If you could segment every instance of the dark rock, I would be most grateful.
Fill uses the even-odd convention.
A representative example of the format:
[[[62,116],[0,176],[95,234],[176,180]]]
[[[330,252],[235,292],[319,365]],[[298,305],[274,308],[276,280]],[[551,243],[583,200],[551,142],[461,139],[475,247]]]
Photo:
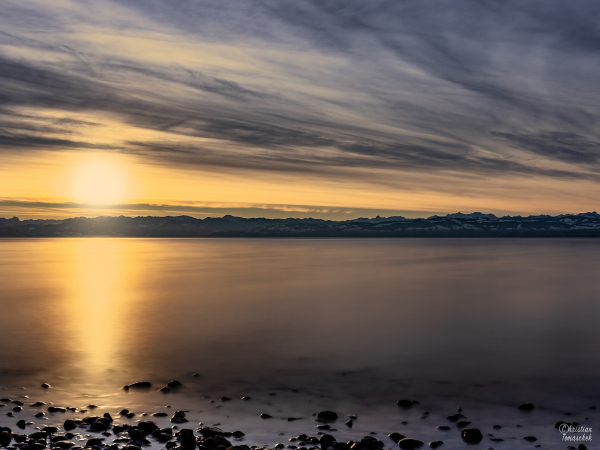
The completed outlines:
[[[274,447],[274,449],[278,449],[279,450],[284,448],[285,446],[285,445],[281,443],[277,443]]]
[[[286,420],[289,422],[299,420],[303,419],[302,418],[296,417],[291,417]]]
[[[122,410],[117,414],[121,415],[125,415],[129,414],[130,411],[128,409],[124,409]]]
[[[421,441],[416,439],[407,438],[404,438],[398,442],[399,447],[404,450],[410,450],[417,449],[423,446],[425,444]]]
[[[240,439],[245,436],[245,433],[244,433],[240,431],[234,431],[232,434],[233,437],[237,439]]]
[[[345,422],[345,425],[350,428],[352,428],[353,424],[353,420],[349,420]]]
[[[336,442],[336,440],[334,436],[327,434],[323,434],[319,439],[319,443],[320,443],[322,448],[326,449],[327,448],[331,445]]]
[[[264,419],[268,419],[272,418],[272,416],[266,413],[262,413],[261,415],[260,413],[260,417]]]
[[[500,425],[495,425],[491,428],[498,430],[502,428],[502,426]]]
[[[47,434],[46,432],[38,431],[39,432],[34,432],[28,435],[29,438],[37,441],[38,440],[46,440],[47,436]]]
[[[49,407],[48,408],[48,412],[53,413],[64,413],[66,412],[66,408],[62,407],[59,407],[51,406]]]
[[[523,438],[525,440],[529,442],[533,442],[537,441],[537,438],[533,436],[527,436]]]
[[[149,389],[153,386],[150,382],[142,381],[141,382],[137,382],[127,385],[126,385],[122,388],[126,391],[127,391],[131,389],[138,389],[142,390],[145,389]]]
[[[45,416],[45,413],[41,412],[39,412],[35,414],[34,417],[39,418],[41,418]]]
[[[118,434],[122,433],[125,429],[125,427],[117,425],[115,426],[114,426],[112,431],[113,431],[114,434]]]
[[[412,400],[411,400],[402,399],[397,401],[397,405],[400,407],[405,408],[412,408],[413,406],[414,405],[418,403]]]
[[[187,417],[186,419],[185,412],[183,411],[178,411],[174,413],[170,420],[171,420],[171,422],[179,424],[188,422]]]
[[[99,438],[92,438],[87,441],[86,446],[87,447],[97,446],[102,445],[103,441],[103,439]]]
[[[448,421],[456,422],[461,419],[464,418],[465,418],[465,416],[461,414],[456,414],[447,416]]]
[[[8,447],[10,444],[12,440],[12,433],[9,431],[1,431],[0,434],[0,446],[4,447]]]
[[[478,429],[472,428],[474,429],[463,429],[461,432],[462,439],[466,442],[470,444],[477,444],[483,440],[483,436],[480,430]]]
[[[222,398],[221,396],[221,401],[223,402],[230,401],[231,399],[225,396],[223,396]]]
[[[75,429],[77,425],[76,424],[73,420],[69,419],[68,419],[64,422],[63,427],[66,431],[69,431]]]
[[[245,401],[251,400],[251,397],[247,396],[243,396],[241,399]]]
[[[440,426],[438,426],[437,429],[443,431],[448,431],[452,429],[448,426],[442,425]]]
[[[349,443],[340,442],[336,442],[329,447],[333,450],[348,450],[350,449],[350,445],[347,444]]]
[[[58,432],[59,430],[59,428],[52,426],[45,426],[47,427],[43,427],[41,431],[45,432],[49,434],[53,434]]]
[[[121,448],[123,449],[120,450],[142,450],[139,446],[135,445],[127,445]]]
[[[47,389],[51,388],[51,385],[47,383],[43,383],[41,386],[42,388]]]
[[[405,438],[405,436],[399,433],[395,432],[394,433],[390,433],[388,436],[393,442],[397,443],[401,440]]]
[[[45,405],[47,403],[40,401],[33,403],[29,406],[32,407],[40,407]]]
[[[17,400],[13,401],[12,402],[12,403],[18,406],[22,406],[25,404],[21,401]]]
[[[141,441],[143,440],[145,436],[142,430],[136,427],[132,427],[127,430],[128,434],[132,440],[137,441]]]
[[[326,424],[327,425],[317,425],[317,429],[322,430],[328,430],[332,427],[331,426]]]
[[[587,450],[587,447],[583,444],[579,444],[578,448],[577,446],[578,450]]]
[[[443,445],[443,441],[432,441],[434,442],[430,442],[429,445],[432,449],[435,449]]]
[[[89,430],[93,432],[103,432],[107,431],[110,427],[110,426],[103,422],[97,420],[97,421],[94,422],[90,424]]]
[[[193,429],[181,429],[177,434],[178,439],[180,442],[182,447],[188,449],[192,449],[196,447],[196,440],[193,433]]]
[[[159,392],[161,392],[165,394],[170,393],[171,389],[170,389],[167,387],[161,387],[163,388],[159,389]]]
[[[334,421],[338,419],[338,414],[332,411],[322,411],[317,414],[317,420],[324,421]]]
[[[75,445],[73,442],[67,441],[60,441],[53,444],[53,447],[57,447],[61,449],[66,450],[71,448]]]
[[[206,426],[200,427],[197,431],[205,437],[213,437],[220,436],[224,434],[224,432],[221,428]]]
[[[183,384],[176,380],[173,380],[168,383],[167,384],[166,386],[171,389],[176,389],[183,386]]]
[[[25,420],[20,420],[15,424],[21,429],[25,429],[27,424]]]
[[[15,412],[20,412],[22,411],[22,407],[20,406],[15,406],[12,410]]]
[[[162,412],[157,412],[151,415],[154,417],[165,417],[169,414]]]
[[[467,426],[472,423],[469,421],[460,421],[456,423],[456,426],[461,429]]]
[[[531,403],[526,403],[519,406],[518,409],[522,411],[531,411],[536,407]]]

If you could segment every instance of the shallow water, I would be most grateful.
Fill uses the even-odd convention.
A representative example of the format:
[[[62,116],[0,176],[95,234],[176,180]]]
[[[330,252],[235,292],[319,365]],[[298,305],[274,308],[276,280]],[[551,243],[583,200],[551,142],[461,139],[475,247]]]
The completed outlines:
[[[316,432],[311,414],[323,409],[360,414],[352,431],[338,422],[339,437],[356,438],[373,430],[382,436],[394,430],[427,441],[443,439],[447,448],[464,448],[457,431],[444,434],[434,427],[449,424],[445,417],[461,405],[472,424],[492,434],[491,425],[500,422],[506,427],[497,433],[508,440],[495,448],[531,448],[533,444],[521,441],[523,436],[534,433],[545,448],[567,448],[551,423],[562,420],[598,425],[598,415],[588,407],[600,403],[600,240],[588,239],[314,239],[70,239],[0,240],[0,389],[0,396],[28,398],[81,408],[92,403],[113,414],[127,405],[137,412],[169,411],[165,405],[189,410],[191,419],[247,432],[247,443],[272,445],[294,434]],[[157,388],[176,378],[186,386],[167,396],[155,391],[128,394],[120,389],[124,384],[147,379]],[[408,412],[394,405],[399,398],[416,398],[422,403]],[[527,415],[515,407],[531,400],[537,408]],[[262,411],[274,415],[274,420],[257,418]],[[0,414],[0,424],[17,421]],[[294,423],[284,420],[291,416],[304,418]],[[53,386],[45,391],[39,387],[43,381]],[[44,424],[66,418],[50,416]],[[253,397],[249,402],[238,400],[243,394]],[[224,394],[234,400],[224,403],[219,400]],[[35,412],[26,407],[22,416]]]

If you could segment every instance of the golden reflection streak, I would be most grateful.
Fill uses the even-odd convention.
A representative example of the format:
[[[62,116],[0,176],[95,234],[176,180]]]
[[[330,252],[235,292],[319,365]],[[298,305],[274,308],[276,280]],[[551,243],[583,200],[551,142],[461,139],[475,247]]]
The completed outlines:
[[[68,269],[71,273],[65,278],[70,279],[70,293],[67,301],[70,321],[69,326],[73,348],[80,356],[76,365],[87,374],[90,380],[98,380],[104,376],[107,370],[117,367],[119,356],[119,344],[124,338],[124,321],[129,298],[126,283],[128,275],[124,262],[124,245],[114,239],[78,239],[73,241],[72,252],[72,266]]]

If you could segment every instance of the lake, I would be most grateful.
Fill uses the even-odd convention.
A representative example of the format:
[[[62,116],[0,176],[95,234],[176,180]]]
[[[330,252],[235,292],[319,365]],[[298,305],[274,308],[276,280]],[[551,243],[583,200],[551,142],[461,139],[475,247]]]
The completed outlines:
[[[93,404],[114,415],[125,406],[137,413],[185,409],[193,420],[246,432],[246,444],[274,445],[295,433],[315,433],[313,413],[326,409],[359,416],[351,430],[338,422],[340,437],[358,437],[372,431],[382,436],[395,430],[424,440],[443,439],[447,448],[464,448],[457,431],[437,437],[436,425],[450,424],[445,418],[461,406],[473,424],[492,432],[491,425],[501,421],[505,440],[514,439],[509,448],[532,448],[522,437],[533,432],[545,448],[566,447],[553,423],[561,419],[598,426],[598,414],[589,407],[600,402],[600,239],[176,239],[60,238],[56,239],[0,239],[0,395],[80,408]],[[137,381],[150,381],[154,387],[148,392],[124,392],[121,386]],[[175,378],[185,386],[166,395],[156,390]],[[395,406],[399,398],[417,399],[421,404],[407,411]],[[525,402],[535,403],[536,410],[526,415],[516,407]],[[65,419],[49,413],[44,425]],[[17,420],[1,414],[0,426]],[[262,420],[259,413],[269,413],[274,419]],[[53,386],[45,391],[39,386],[45,382]],[[23,418],[33,410],[25,406]]]

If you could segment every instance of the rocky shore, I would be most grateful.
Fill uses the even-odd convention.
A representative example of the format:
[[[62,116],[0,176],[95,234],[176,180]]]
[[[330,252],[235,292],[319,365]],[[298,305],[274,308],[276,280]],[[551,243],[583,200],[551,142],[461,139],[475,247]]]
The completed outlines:
[[[310,417],[288,417],[287,422],[303,421],[312,422],[313,432],[309,434],[289,435],[284,432],[279,433],[281,441],[268,446],[249,445],[246,441],[246,433],[238,430],[225,430],[215,424],[194,423],[184,409],[169,413],[162,411],[138,414],[127,409],[121,409],[118,413],[100,412],[97,406],[89,405],[85,408],[65,407],[47,404],[42,401],[33,401],[26,396],[22,399],[0,398],[0,409],[8,410],[3,414],[9,419],[15,419],[14,426],[0,426],[0,447],[15,450],[141,450],[149,447],[182,450],[250,450],[275,449],[304,450],[376,450],[394,448],[405,450],[425,448],[457,448],[456,439],[450,445],[442,439],[436,439],[426,442],[410,434],[410,427],[404,427],[402,433],[392,429],[385,437],[374,431],[360,438],[344,439],[343,435],[351,430],[360,418],[355,414],[342,415],[330,410],[316,412]],[[481,429],[472,426],[472,421],[460,406],[454,413],[444,417],[448,424],[441,424],[434,427],[436,432],[451,437],[458,433],[461,439],[461,448],[474,446],[491,449],[496,445],[502,448],[520,448],[524,445],[534,448],[562,448],[584,450],[592,443],[586,440],[586,431],[591,436],[592,428],[573,422],[558,421],[552,425],[560,433],[572,432],[581,442],[568,442],[556,447],[541,445],[535,435],[511,436],[509,440],[502,436],[503,425],[493,425],[491,430]],[[417,400],[401,399],[397,401],[397,408],[406,411],[419,408],[421,404]],[[143,391],[153,389],[151,382],[137,382],[122,387],[126,391]],[[163,393],[176,392],[183,384],[174,380],[158,390]],[[523,403],[516,408],[523,413],[530,414],[537,408],[531,403]],[[260,414],[262,420],[274,419],[272,415],[265,412]],[[427,419],[431,413],[425,408],[420,419]],[[80,417],[63,418],[66,413],[76,413]],[[222,403],[232,401],[227,397],[220,397]],[[42,389],[51,389],[50,384],[43,384]],[[245,396],[240,401],[247,402],[252,398]],[[596,406],[590,406],[589,410],[595,412]],[[32,420],[26,420],[23,415],[31,416]]]

